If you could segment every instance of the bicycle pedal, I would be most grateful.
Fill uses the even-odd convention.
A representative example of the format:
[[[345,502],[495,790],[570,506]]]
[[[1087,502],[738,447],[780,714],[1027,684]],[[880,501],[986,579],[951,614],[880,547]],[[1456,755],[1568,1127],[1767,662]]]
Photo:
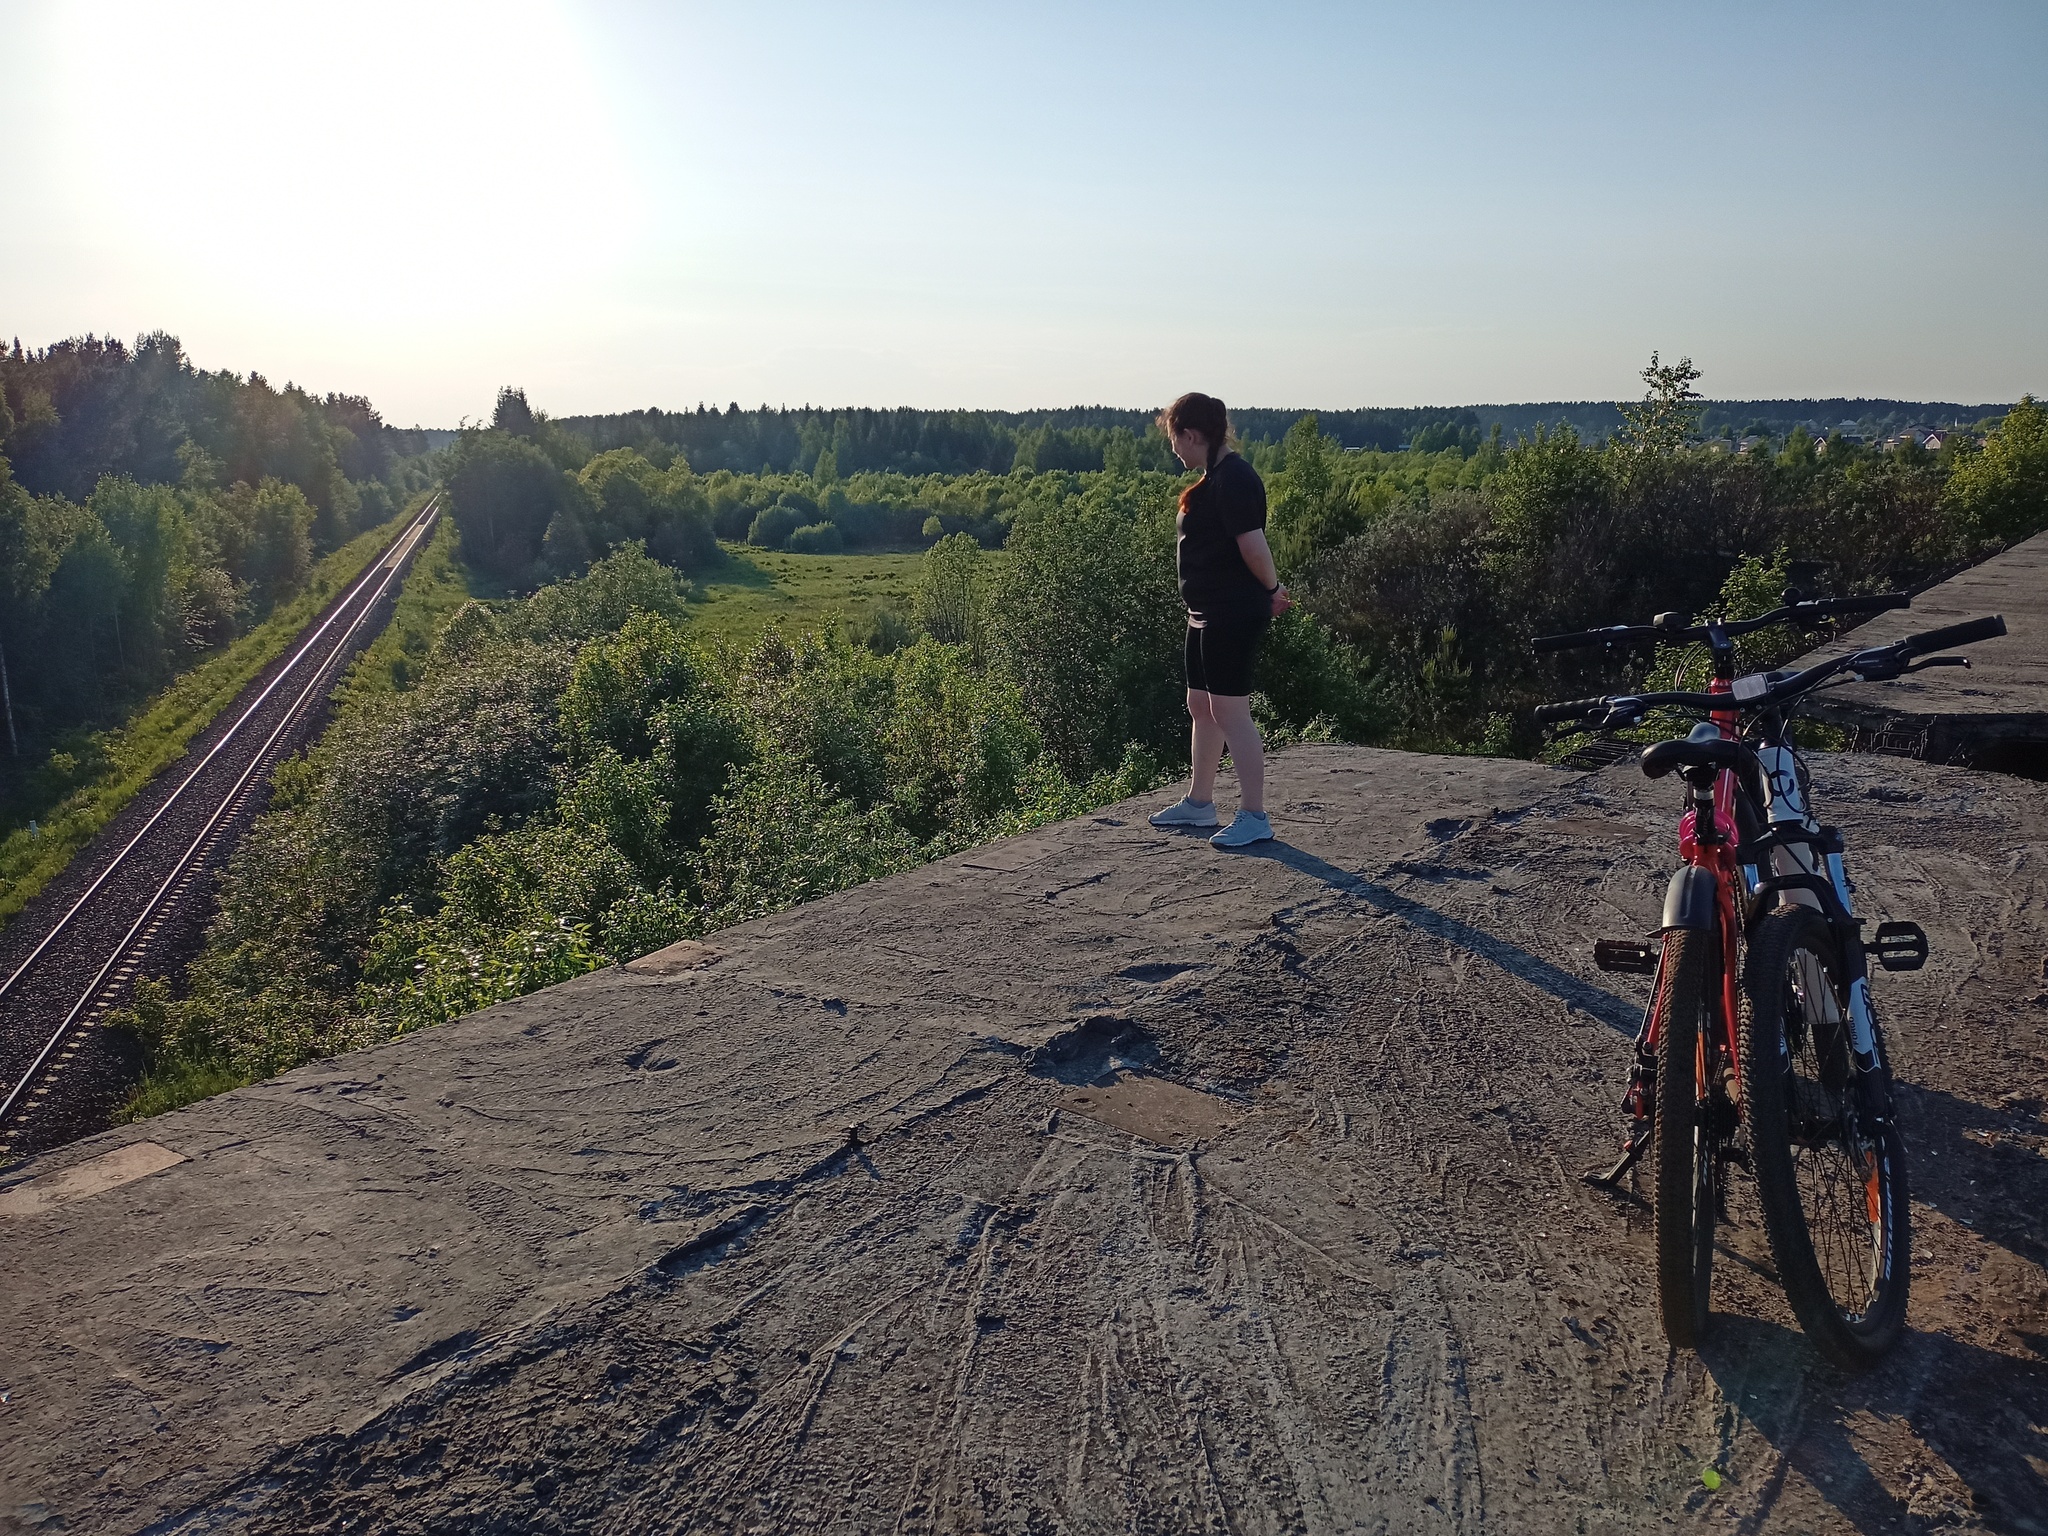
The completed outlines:
[[[1926,934],[1919,924],[1909,921],[1893,921],[1879,924],[1869,948],[1877,957],[1881,966],[1888,971],[1914,971],[1923,967],[1929,954],[1929,944]]]
[[[1596,942],[1594,956],[1596,967],[1603,971],[1637,974],[1651,974],[1656,969],[1657,953],[1650,945],[1635,941],[1612,939],[1601,939]]]

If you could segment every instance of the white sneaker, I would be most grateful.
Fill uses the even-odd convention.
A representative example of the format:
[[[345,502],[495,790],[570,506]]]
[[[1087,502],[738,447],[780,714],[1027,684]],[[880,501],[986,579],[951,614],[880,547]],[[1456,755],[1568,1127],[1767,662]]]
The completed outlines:
[[[1214,834],[1209,840],[1212,845],[1221,848],[1237,848],[1272,839],[1274,835],[1269,818],[1266,814],[1240,809],[1229,826]]]
[[[1197,802],[1185,797],[1174,804],[1152,814],[1148,819],[1153,826],[1164,827],[1210,828],[1219,825],[1219,819],[1213,802]]]

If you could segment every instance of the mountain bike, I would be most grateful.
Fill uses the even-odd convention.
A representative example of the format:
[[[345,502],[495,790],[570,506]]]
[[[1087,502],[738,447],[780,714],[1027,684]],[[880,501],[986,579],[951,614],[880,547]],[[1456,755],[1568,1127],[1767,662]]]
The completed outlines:
[[[1652,780],[1677,773],[1686,788],[1677,869],[1666,892],[1656,944],[1601,939],[1594,954],[1600,969],[1655,976],[1623,1104],[1632,1126],[1620,1160],[1589,1179],[1612,1188],[1646,1152],[1651,1160],[1660,1314],[1673,1346],[1696,1348],[1709,1323],[1714,1239],[1730,1166],[1745,1167],[1754,1181],[1777,1274],[1801,1327],[1825,1354],[1851,1369],[1870,1365],[1900,1337],[1907,1311],[1910,1245],[1907,1174],[1885,1039],[1871,1002],[1868,958],[1888,970],[1918,970],[1929,953],[1925,933],[1915,922],[1882,922],[1867,942],[1853,908],[1842,834],[1814,818],[1807,767],[1793,744],[1791,722],[1801,705],[1822,689],[1891,679],[1930,667],[1968,666],[1967,658],[1932,653],[2005,634],[2003,617],[1984,617],[1796,669],[1738,675],[1737,638],[1782,623],[1814,630],[1833,617],[1910,606],[1907,594],[1813,600],[1788,590],[1783,607],[1754,618],[1692,625],[1673,612],[1643,624],[1538,638],[1536,651],[1649,644],[1705,645],[1713,668],[1708,689],[1604,696],[1539,706],[1539,722],[1584,722],[1608,730],[1639,725],[1653,709],[1705,716],[1685,737],[1648,746],[1639,762]]]

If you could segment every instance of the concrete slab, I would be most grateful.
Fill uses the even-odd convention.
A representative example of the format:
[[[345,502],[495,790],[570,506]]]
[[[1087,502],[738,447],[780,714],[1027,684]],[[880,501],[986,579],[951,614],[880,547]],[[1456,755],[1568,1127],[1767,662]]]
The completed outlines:
[[[1119,806],[719,934],[710,950],[597,974],[378,1049],[314,1066],[9,1171],[5,1193],[145,1140],[187,1160],[73,1203],[0,1223],[0,1530],[307,1532],[331,1530],[1626,1530],[1709,1510],[1753,1530],[1866,1530],[1951,1494],[1995,1529],[2021,1531],[2046,1506],[2048,1295],[2048,985],[2042,976],[2048,790],[2019,781],[1869,757],[1818,761],[1821,803],[1847,829],[1868,912],[1921,918],[1937,944],[1927,971],[1879,984],[1906,1077],[1916,1159],[1916,1331],[1891,1364],[1853,1384],[1821,1367],[1799,1339],[1738,1200],[1714,1339],[1704,1357],[1668,1358],[1657,1324],[1645,1209],[1573,1177],[1611,1147],[1641,983],[1591,969],[1592,939],[1651,924],[1671,856],[1672,794],[1625,770],[1584,777],[1534,765],[1313,746],[1275,760],[1277,845],[1231,857]]]
[[[1858,649],[1990,614],[2003,614],[2009,634],[1965,648],[1971,669],[1938,669],[1880,685],[1850,688],[1818,698],[1808,709],[1814,716],[1869,733],[1886,732],[1902,747],[1913,745],[1928,761],[1953,761],[2040,778],[2048,775],[2048,533],[2043,533],[1916,596],[1910,609],[1879,614],[1848,637]],[[1839,644],[1815,652],[1794,665],[1806,665],[1842,650]]]

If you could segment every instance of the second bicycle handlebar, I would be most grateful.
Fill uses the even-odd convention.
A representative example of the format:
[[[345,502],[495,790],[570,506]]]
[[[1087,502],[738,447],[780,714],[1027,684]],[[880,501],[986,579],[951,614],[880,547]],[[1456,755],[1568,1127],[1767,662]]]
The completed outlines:
[[[1597,630],[1540,636],[1530,643],[1537,653],[1569,649],[1651,642],[1680,643],[1705,641],[1712,627],[1731,637],[1746,634],[1780,623],[1857,613],[1872,613],[1911,606],[1910,594],[1896,592],[1853,597],[1802,601],[1786,605],[1758,617],[1709,625],[1686,626],[1675,624],[1623,625]]]
[[[1992,615],[1909,636],[1887,645],[1863,649],[1797,672],[1760,674],[1737,680],[1734,692],[1720,693],[1682,691],[1606,696],[1538,705],[1533,715],[1538,722],[1597,721],[1609,725],[1634,724],[1652,707],[1672,707],[1706,713],[1733,710],[1752,712],[1777,707],[1813,690],[1837,674],[1852,673],[1865,682],[1897,678],[1912,661],[1944,649],[2004,635],[2008,631],[2002,616]]]

